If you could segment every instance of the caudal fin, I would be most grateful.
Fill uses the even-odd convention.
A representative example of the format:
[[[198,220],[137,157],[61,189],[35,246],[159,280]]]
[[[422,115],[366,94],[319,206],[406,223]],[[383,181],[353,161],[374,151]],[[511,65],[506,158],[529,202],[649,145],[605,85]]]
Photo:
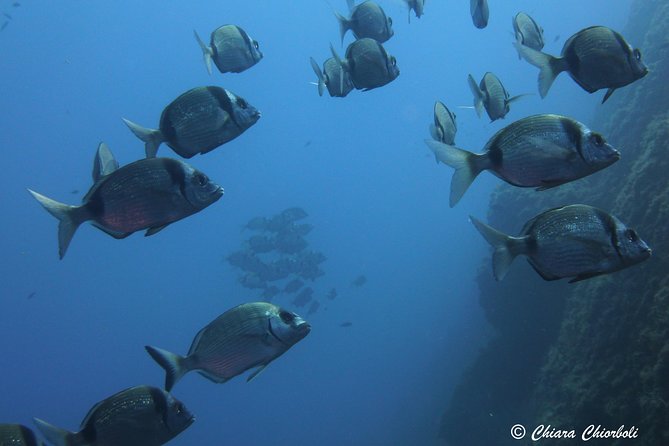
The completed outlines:
[[[482,116],[484,105],[484,94],[479,87],[472,75],[470,74],[468,77],[468,83],[471,91],[474,97],[474,107],[479,118]]]
[[[317,62],[311,57],[310,58],[310,62],[313,70],[317,77],[318,81],[317,86],[318,84],[318,90],[319,96],[322,96],[326,86],[325,83],[325,78]]]
[[[212,60],[213,52],[211,48],[203,42],[196,31],[194,29],[194,35],[203,53],[204,60],[207,70],[210,75],[212,74]]]
[[[457,204],[476,177],[487,166],[482,162],[484,156],[465,151],[457,147],[449,145],[433,140],[425,140],[425,142],[435,155],[437,159],[455,169],[452,179],[449,204],[451,208]]]
[[[165,390],[169,392],[172,388],[190,369],[184,365],[185,358],[165,350],[150,346],[145,346],[145,348],[152,358],[166,371],[165,386]]]
[[[59,220],[58,234],[59,248],[59,256],[61,260],[64,257],[73,236],[80,224],[84,221],[88,219],[84,206],[73,206],[64,204],[51,199],[32,190],[28,189],[31,194],[48,212]]]
[[[526,46],[516,41],[512,43],[521,56],[527,61],[540,69],[538,80],[540,96],[544,98],[547,94],[553,82],[560,73],[568,68],[562,58],[557,58],[542,52]]]
[[[157,152],[159,145],[165,140],[160,130],[145,128],[129,120],[122,118],[125,123],[136,136],[145,143],[145,151],[147,159],[156,157]]]
[[[33,420],[38,429],[49,443],[55,446],[78,446],[86,444],[79,440],[77,434],[55,426],[35,417]]]
[[[470,215],[470,219],[476,228],[486,240],[494,248],[493,259],[493,270],[496,280],[500,281],[505,277],[512,262],[517,255],[524,253],[525,242],[525,238],[511,237],[485,224],[474,217]]]
[[[335,17],[336,17],[339,24],[339,26],[341,41],[341,42],[343,46],[343,42],[346,32],[350,29],[350,20],[343,16],[337,12],[335,12]]]

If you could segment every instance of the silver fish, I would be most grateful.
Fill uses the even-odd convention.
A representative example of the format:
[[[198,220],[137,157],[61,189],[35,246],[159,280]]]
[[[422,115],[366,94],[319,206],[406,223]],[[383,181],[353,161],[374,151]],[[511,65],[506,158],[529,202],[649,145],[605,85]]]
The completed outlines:
[[[538,215],[527,222],[518,237],[511,237],[496,230],[474,218],[470,217],[476,228],[494,248],[493,261],[494,274],[497,280],[503,280],[514,258],[519,255],[525,255],[534,269],[546,280],[553,280],[572,277],[570,283],[617,271],[641,262],[651,256],[651,250],[635,231],[625,226],[620,220],[600,209],[585,205],[571,205],[549,210]]]
[[[209,74],[213,73],[211,65],[212,60],[221,73],[225,73],[229,72],[238,73],[242,72],[256,64],[263,58],[263,54],[259,49],[259,45],[257,41],[251,38],[241,27],[234,25],[225,25],[218,28],[211,33],[210,41],[210,45],[206,45],[194,30],[194,35],[203,52],[204,60]]]
[[[197,154],[204,154],[236,138],[257,122],[260,117],[260,112],[241,97],[221,87],[210,86],[194,88],[182,94],[168,105],[161,114],[159,129],[145,128],[124,118],[124,122],[137,137],[145,142],[145,151],[148,158],[155,157],[160,144],[164,142],[178,154],[185,158],[190,158]]]
[[[474,106],[477,114],[480,118],[484,107],[491,121],[504,118],[510,110],[510,104],[526,95],[518,95],[513,97],[509,97],[509,93],[504,87],[499,79],[492,72],[486,72],[478,86],[471,74],[468,77],[468,83],[474,97]]]
[[[110,446],[114,445],[135,446],[160,446],[174,438],[190,426],[194,421],[194,417],[184,405],[170,394],[158,388],[147,386],[136,386],[117,393],[93,406],[82,422],[80,432],[70,432],[36,418],[35,423],[40,431],[50,443],[60,446]]]
[[[540,114],[521,119],[496,132],[485,145],[483,153],[477,154],[431,140],[425,140],[427,144],[439,160],[455,169],[451,184],[450,203],[451,208],[458,202],[477,175],[484,170],[488,170],[495,175],[510,184],[521,187],[535,187],[539,190],[545,190],[587,176],[612,164],[620,158],[619,152],[606,142],[600,134],[592,131],[583,124],[568,117],[550,114]]]
[[[254,367],[259,367],[246,379],[249,381],[259,374],[267,365],[280,356],[309,333],[311,328],[309,324],[296,314],[266,302],[254,302],[240,305],[228,310],[201,330],[196,336],[187,355],[183,357],[155,347],[145,346],[148,352],[166,371],[165,389],[169,391],[182,376],[192,370],[197,370],[200,374],[217,383],[222,383]]]
[[[424,8],[425,0],[403,0],[407,4],[408,10],[408,21],[410,24],[411,11],[413,10],[417,18],[420,18],[424,12]]]
[[[0,424],[0,446],[43,446],[42,442],[38,440],[33,431],[28,427],[18,424]]]
[[[153,235],[172,223],[200,211],[217,201],[223,194],[223,189],[209,179],[206,175],[181,161],[165,158],[153,158],[140,160],[119,168],[108,147],[101,142],[96,155],[96,162],[93,172],[94,183],[83,199],[83,204],[79,206],[68,205],[58,202],[29,189],[34,198],[50,213],[60,221],[58,233],[60,259],[64,257],[71,240],[78,227],[85,221],[92,221],[93,225],[115,238],[124,238],[137,231],[147,229],[145,236]]]
[[[342,44],[345,35],[348,30],[352,31],[356,39],[368,37],[383,43],[390,39],[394,33],[392,29],[392,19],[386,16],[385,12],[376,2],[369,0],[363,2],[356,6],[354,0],[347,0],[350,16],[349,18],[345,17],[338,13],[334,13],[339,23]]]
[[[602,101],[603,104],[613,93],[617,89],[644,77],[649,71],[641,60],[641,54],[640,50],[632,48],[619,33],[609,28],[601,26],[593,26],[582,30],[570,37],[565,43],[562,50],[561,57],[554,57],[518,43],[513,43],[521,56],[530,63],[541,70],[538,77],[540,97],[545,97],[555,79],[561,72],[566,71],[587,93],[592,93],[600,89],[608,89]]]
[[[538,51],[542,50],[544,46],[543,30],[531,16],[523,12],[520,12],[515,15],[512,21],[516,41],[520,44]],[[521,57],[519,53],[519,58]]]
[[[318,82],[316,84],[318,87],[319,96],[322,96],[326,88],[331,97],[346,97],[354,88],[349,73],[342,70],[335,58],[331,57],[324,62],[322,71],[314,59],[310,57],[310,62],[313,70],[317,77]]]
[[[470,0],[470,13],[474,24],[476,28],[482,29],[486,27],[488,23],[489,15],[489,10],[487,0]]]
[[[383,45],[373,39],[365,38],[354,41],[348,47],[344,59],[342,60],[331,45],[331,52],[339,65],[341,70],[348,73],[355,88],[365,91],[380,87],[387,84],[395,79],[399,76],[399,70],[394,57],[388,54]],[[342,83],[344,77],[341,77]]]
[[[455,145],[455,136],[457,132],[456,115],[452,112],[441,102],[437,101],[434,106],[434,123],[430,125],[430,133],[432,138],[445,144],[451,145]]]

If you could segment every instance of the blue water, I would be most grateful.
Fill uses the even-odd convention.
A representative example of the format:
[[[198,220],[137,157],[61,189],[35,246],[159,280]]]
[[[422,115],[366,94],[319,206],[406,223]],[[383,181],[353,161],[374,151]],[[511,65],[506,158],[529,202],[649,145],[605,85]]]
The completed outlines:
[[[242,376],[218,386],[193,373],[179,382],[173,393],[197,415],[197,422],[169,444],[294,445],[438,445],[439,421],[455,385],[490,334],[478,306],[475,274],[490,249],[466,218],[470,213],[485,219],[489,195],[500,180],[482,174],[455,209],[447,207],[451,169],[436,163],[424,144],[435,100],[442,100],[458,115],[457,145],[478,152],[496,129],[527,115],[546,112],[567,114],[587,123],[602,94],[588,95],[563,73],[543,101],[536,94],[513,104],[508,118],[491,124],[466,107],[473,101],[465,77],[495,71],[511,94],[536,93],[537,69],[518,59],[511,43],[511,16],[523,9],[545,28],[546,52],[558,54],[566,38],[585,26],[599,24],[622,29],[630,3],[590,0],[490,2],[490,23],[484,31],[473,28],[467,1],[427,1],[424,17],[407,22],[407,11],[401,1],[380,1],[394,21],[395,35],[385,46],[397,59],[401,74],[393,83],[366,93],[354,91],[345,99],[318,97],[308,58],[326,59],[330,41],[339,48],[338,26],[327,1],[266,2],[94,1],[24,2],[17,8],[2,0],[0,10],[11,11],[13,19],[0,34],[0,138],[4,163],[0,179],[2,268],[0,326],[0,421],[30,424],[34,416],[74,431],[92,404],[126,387],[141,384],[162,386],[164,373],[143,350],[146,343],[184,354],[196,332],[222,312],[239,303],[258,300],[258,292],[239,286],[236,270],[223,259],[250,235],[239,230],[254,215],[270,216],[290,206],[303,206],[315,228],[307,237],[312,247],[328,256],[315,287],[322,309],[308,318],[313,332],[248,384]],[[239,138],[210,153],[188,161],[226,188],[221,201],[147,239],[139,233],[119,242],[85,223],[77,232],[64,261],[57,260],[57,223],[25,190],[29,187],[60,201],[77,204],[90,186],[92,162],[98,142],[106,141],[122,165],[143,157],[143,145],[121,122],[121,116],[154,128],[164,106],[184,91],[202,85],[220,85],[240,95],[263,112],[260,121]],[[192,29],[203,36],[224,23],[238,24],[260,43],[265,59],[242,74],[207,74]],[[349,285],[360,273],[369,280],[360,288]],[[331,286],[340,293],[334,302],[323,298]],[[177,157],[163,144],[158,155]],[[288,297],[274,300],[292,309]],[[338,327],[342,321],[354,322],[351,328]],[[344,13],[344,0],[332,5]]]

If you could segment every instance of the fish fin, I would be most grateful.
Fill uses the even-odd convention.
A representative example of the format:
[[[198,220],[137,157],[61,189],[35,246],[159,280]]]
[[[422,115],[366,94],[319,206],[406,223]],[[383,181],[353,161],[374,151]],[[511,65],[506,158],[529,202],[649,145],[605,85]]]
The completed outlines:
[[[341,40],[341,44],[343,45],[343,41],[346,33],[350,28],[351,30],[350,20],[335,11],[335,16],[338,22]]]
[[[454,168],[455,172],[452,177],[450,195],[450,207],[454,207],[459,201],[479,173],[487,167],[481,160],[485,157],[461,149],[455,146],[448,145],[437,141],[429,140],[425,140],[426,144],[435,154],[439,161]]]
[[[532,259],[528,259],[528,262],[535,271],[538,274],[546,281],[553,281],[561,279],[561,277],[556,276],[545,273],[538,268],[531,260]]]
[[[94,183],[98,183],[99,179],[113,172],[119,168],[119,164],[108,146],[103,141],[99,145],[95,156],[93,170],[92,174]]]
[[[162,349],[146,345],[145,348],[152,358],[166,371],[165,386],[165,390],[169,392],[173,387],[190,369],[185,363],[186,358]]]
[[[440,135],[439,135],[437,127],[432,122],[429,127],[429,131],[432,138],[437,141],[441,141]]]
[[[474,107],[479,118],[482,116],[484,105],[484,93],[480,89],[478,85],[470,73],[468,76],[468,83],[471,91],[474,97]]]
[[[148,229],[147,230],[144,235],[146,237],[153,235],[157,233],[169,225],[169,223],[161,226],[152,227]]]
[[[574,283],[588,279],[599,276],[607,273],[603,272],[588,272],[590,273],[586,273],[580,274],[575,277],[568,282],[570,283]]]
[[[512,43],[522,57],[531,64],[539,68],[540,71],[538,79],[540,96],[544,98],[558,74],[567,69],[566,62],[561,58],[557,58],[540,51],[535,50],[517,42]]]
[[[602,104],[606,102],[614,92],[617,89],[613,88],[609,88],[606,93],[602,100]]]
[[[558,179],[553,179],[551,180],[542,180],[543,185],[535,188],[534,190],[537,191],[543,191],[548,190],[561,185],[564,184],[570,180]]]
[[[125,123],[136,136],[145,143],[145,152],[147,158],[155,158],[159,145],[165,140],[160,130],[145,128],[124,118],[122,118]]]
[[[212,66],[211,68],[212,62],[213,50],[207,45],[203,42],[196,31],[194,29],[194,35],[203,53],[203,56],[206,67],[210,76],[212,73]]]
[[[311,57],[310,56],[310,61],[312,68],[318,79],[318,84],[317,82],[319,96],[322,96],[326,86],[325,83],[325,78],[319,66],[315,60]]]
[[[333,57],[339,66],[340,68],[340,87],[339,91],[342,92],[344,91],[344,66],[343,62],[335,50],[332,44],[330,42],[330,47]]]
[[[38,429],[48,442],[56,446],[77,446],[86,444],[77,436],[77,434],[58,427],[37,418],[33,418],[33,420]]]
[[[131,235],[133,233],[131,232],[123,232],[115,231],[105,228],[97,223],[93,223],[92,225],[102,231],[114,238],[117,239],[123,239]]]
[[[266,368],[269,363],[265,364],[264,364],[259,367],[252,373],[248,376],[247,381],[248,382],[249,382],[255,378]]]
[[[530,93],[525,93],[527,94],[521,94],[517,95],[505,100],[505,101],[507,105],[520,99],[524,97],[534,95]]]
[[[58,202],[29,189],[28,190],[32,195],[48,212],[59,220],[58,234],[59,248],[59,255],[61,260],[64,256],[73,236],[80,224],[89,219],[85,206],[76,206],[68,205]]]
[[[349,13],[353,11],[355,7],[355,0],[347,0],[347,8],[348,6]]]
[[[493,270],[496,280],[500,281],[505,277],[512,262],[517,255],[525,253],[526,237],[513,237],[505,234],[489,226],[470,215],[470,219],[474,226],[494,249],[493,258]]]

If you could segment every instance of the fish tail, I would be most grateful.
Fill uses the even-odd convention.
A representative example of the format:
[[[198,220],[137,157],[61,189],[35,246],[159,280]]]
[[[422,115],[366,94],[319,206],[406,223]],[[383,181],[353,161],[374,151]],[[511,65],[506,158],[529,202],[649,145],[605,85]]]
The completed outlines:
[[[526,46],[518,42],[513,43],[519,54],[527,61],[540,69],[538,80],[540,96],[544,98],[547,94],[553,82],[560,73],[568,68],[562,58],[557,58],[550,55]]]
[[[145,151],[147,159],[156,157],[157,152],[159,145],[165,140],[160,130],[145,128],[124,118],[122,118],[125,123],[136,136],[145,143]]]
[[[516,256],[525,252],[525,239],[521,237],[511,237],[487,225],[470,215],[470,219],[474,226],[494,249],[493,258],[493,270],[496,280],[500,281],[505,277],[512,262]]]
[[[203,42],[196,31],[194,29],[194,35],[203,53],[204,60],[207,70],[210,75],[212,74],[212,60],[213,52],[211,48]]]
[[[166,371],[165,386],[165,390],[169,392],[173,387],[189,370],[185,363],[186,358],[162,349],[150,346],[145,346],[145,348],[152,358]]]
[[[318,90],[319,96],[322,96],[326,85],[325,84],[325,79],[323,74],[319,66],[315,60],[311,57],[310,56],[310,61],[312,68],[318,79]]]
[[[474,79],[470,74],[468,77],[468,83],[471,91],[474,97],[474,107],[479,118],[482,116],[484,105],[484,93],[483,93]]]
[[[349,19],[348,19],[337,12],[335,10],[335,17],[337,18],[339,25],[340,35],[341,39],[341,43],[343,46],[343,43],[344,37],[346,33],[350,28],[350,23]]]
[[[332,52],[333,57],[339,66],[340,68],[340,87],[339,91],[342,92],[344,91],[344,64],[343,62],[337,53],[332,44],[330,44],[331,54]]]
[[[454,207],[459,201],[479,173],[487,167],[482,161],[484,157],[461,149],[457,147],[449,145],[433,140],[425,140],[426,144],[434,153],[438,160],[454,168],[455,170],[451,183],[450,199],[449,201],[450,207]]]
[[[55,426],[40,419],[34,418],[34,422],[38,429],[50,444],[57,446],[81,446],[86,445],[86,442],[77,434]]]
[[[59,220],[58,234],[59,248],[59,256],[61,260],[66,252],[75,232],[82,222],[89,219],[84,206],[71,206],[51,199],[32,190],[28,189],[31,194],[48,212]]]

